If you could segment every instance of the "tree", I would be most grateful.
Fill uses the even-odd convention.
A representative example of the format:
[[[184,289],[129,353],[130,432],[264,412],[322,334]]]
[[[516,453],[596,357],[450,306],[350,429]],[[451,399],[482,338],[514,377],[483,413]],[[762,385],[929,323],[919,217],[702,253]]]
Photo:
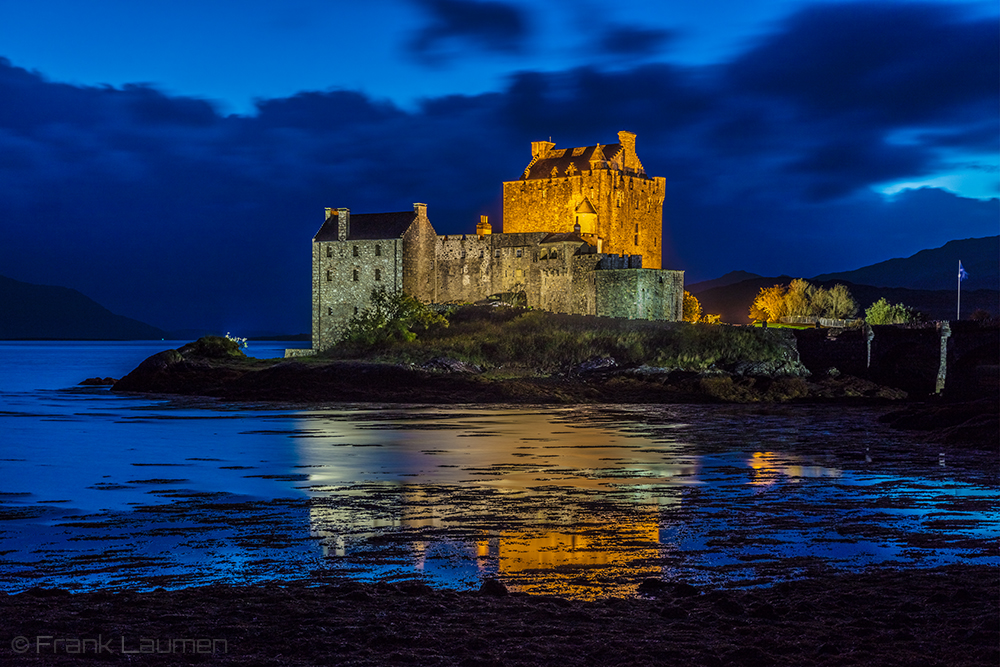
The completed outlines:
[[[373,347],[396,341],[411,341],[418,337],[414,329],[426,329],[433,325],[449,326],[447,319],[413,297],[401,291],[390,292],[382,288],[372,291],[370,305],[349,321],[339,342],[368,347]]]
[[[786,314],[790,316],[808,316],[813,315],[813,302],[817,292],[817,288],[807,281],[802,279],[792,280],[784,297]]]
[[[787,315],[787,304],[785,299],[786,291],[786,287],[782,285],[775,285],[770,288],[761,288],[760,292],[755,299],[750,311],[750,316],[755,319],[765,319],[769,322],[778,322],[780,318]],[[755,314],[760,315],[764,315],[766,317],[754,317]]]
[[[842,284],[837,284],[828,290],[821,290],[824,295],[823,300],[821,316],[836,319],[852,318],[858,313],[858,305],[851,294],[848,288]]]
[[[895,305],[891,304],[883,297],[869,307],[865,312],[865,319],[867,323],[873,325],[902,324],[919,321],[921,319],[920,315],[916,310],[901,303]]]
[[[696,322],[700,319],[702,311],[702,307],[699,301],[696,297],[685,290],[683,296],[683,320],[687,322]]]

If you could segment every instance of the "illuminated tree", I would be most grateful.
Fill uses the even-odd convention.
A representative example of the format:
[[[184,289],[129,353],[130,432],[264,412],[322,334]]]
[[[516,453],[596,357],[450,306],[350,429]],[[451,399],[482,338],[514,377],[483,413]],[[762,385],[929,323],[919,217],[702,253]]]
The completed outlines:
[[[820,305],[822,306],[818,314],[821,316],[836,319],[852,318],[858,313],[858,305],[851,294],[848,288],[842,284],[837,284],[828,290],[821,290],[823,297],[823,301]]]
[[[696,322],[700,319],[702,311],[702,306],[696,297],[685,290],[683,296],[683,320],[687,322]]]
[[[817,288],[807,281],[802,279],[792,280],[784,297],[786,314],[790,316],[808,316],[813,315],[813,301],[817,292]]]
[[[786,293],[786,287],[782,285],[774,285],[773,287],[767,288],[761,288],[760,292],[755,299],[753,305],[750,310],[750,316],[755,319],[761,319],[771,322],[778,322],[780,318],[788,315],[785,297]],[[755,314],[764,315],[764,317],[754,317]]]

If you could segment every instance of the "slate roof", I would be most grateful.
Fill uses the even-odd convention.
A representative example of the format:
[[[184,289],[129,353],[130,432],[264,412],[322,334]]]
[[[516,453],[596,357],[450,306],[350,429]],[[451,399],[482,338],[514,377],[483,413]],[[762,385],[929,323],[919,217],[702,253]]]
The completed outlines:
[[[590,162],[592,158],[608,161],[616,160],[622,151],[622,144],[614,144],[589,146],[580,148],[552,149],[546,157],[532,162],[525,171],[523,179],[540,179],[553,177],[553,167],[557,170],[555,177],[564,177],[592,169]]]
[[[395,239],[401,237],[415,220],[416,212],[411,211],[364,214],[350,214],[348,240],[362,240]],[[325,221],[316,235],[314,241],[338,241],[338,217],[335,213]]]

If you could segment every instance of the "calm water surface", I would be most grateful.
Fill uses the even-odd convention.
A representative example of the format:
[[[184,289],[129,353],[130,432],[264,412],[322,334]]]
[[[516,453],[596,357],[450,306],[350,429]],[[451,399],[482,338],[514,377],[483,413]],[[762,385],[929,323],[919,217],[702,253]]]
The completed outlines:
[[[875,422],[880,410],[836,407],[670,406],[605,405],[568,407],[339,405],[303,407],[110,394],[107,389],[74,387],[87,376],[121,376],[147,356],[176,344],[157,341],[124,343],[0,343],[0,589],[12,593],[32,586],[149,588],[299,578],[321,573],[367,579],[422,578],[433,584],[466,589],[497,576],[516,589],[586,598],[632,594],[645,577],[663,577],[716,586],[762,585],[828,570],[890,566],[921,567],[953,562],[1000,563],[996,547],[1000,529],[996,463],[986,456],[946,450],[944,458]],[[284,344],[251,343],[249,354],[279,357]]]

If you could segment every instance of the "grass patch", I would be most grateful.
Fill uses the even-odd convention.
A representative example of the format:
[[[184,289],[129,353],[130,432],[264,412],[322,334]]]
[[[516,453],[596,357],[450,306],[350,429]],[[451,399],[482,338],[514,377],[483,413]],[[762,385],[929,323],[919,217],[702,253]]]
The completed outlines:
[[[698,323],[631,320],[560,314],[512,307],[463,306],[446,313],[450,326],[432,326],[412,341],[388,341],[376,348],[344,342],[322,354],[324,358],[377,360],[421,364],[437,357],[450,357],[488,369],[521,370],[545,373],[564,371],[592,358],[613,357],[622,366],[650,366],[698,370],[745,361],[786,361],[791,345],[786,334],[778,331]]]

